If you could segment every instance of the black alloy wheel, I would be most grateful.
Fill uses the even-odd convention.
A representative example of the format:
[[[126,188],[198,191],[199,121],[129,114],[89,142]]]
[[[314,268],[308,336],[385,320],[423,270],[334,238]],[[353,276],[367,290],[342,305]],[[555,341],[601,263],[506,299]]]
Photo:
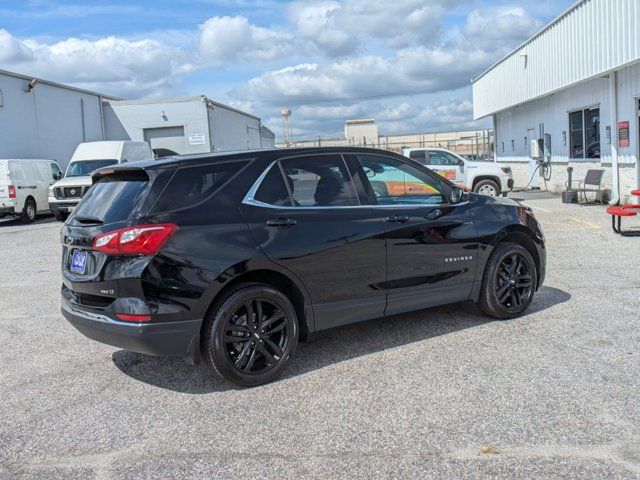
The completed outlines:
[[[513,253],[502,260],[498,268],[495,285],[495,293],[498,300],[504,308],[510,311],[518,311],[523,305],[529,301],[533,291],[532,276],[527,262],[521,253]]]
[[[523,314],[532,301],[537,286],[537,271],[535,263],[529,251],[521,245],[514,243],[502,243],[496,247],[485,267],[480,295],[477,303],[482,312],[489,316],[500,319],[508,319],[515,318]]]
[[[236,369],[243,373],[258,374],[274,368],[282,359],[290,338],[287,319],[283,311],[275,304],[264,298],[255,298],[250,300],[236,310],[227,320],[225,328],[225,351],[230,361]]]
[[[287,366],[296,349],[298,340],[298,324],[295,310],[290,300],[281,292],[270,285],[254,283],[241,284],[227,292],[218,303],[206,320],[202,342],[202,353],[206,361],[213,370],[229,382],[242,386],[254,386],[264,384],[278,377]]]

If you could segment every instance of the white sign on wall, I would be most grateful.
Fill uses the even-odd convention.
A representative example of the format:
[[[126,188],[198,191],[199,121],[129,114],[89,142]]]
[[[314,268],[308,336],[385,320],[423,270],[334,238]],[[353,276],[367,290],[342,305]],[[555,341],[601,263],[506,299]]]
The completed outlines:
[[[191,134],[188,134],[188,139],[189,145],[204,145],[206,142],[206,138],[204,133],[195,133]]]

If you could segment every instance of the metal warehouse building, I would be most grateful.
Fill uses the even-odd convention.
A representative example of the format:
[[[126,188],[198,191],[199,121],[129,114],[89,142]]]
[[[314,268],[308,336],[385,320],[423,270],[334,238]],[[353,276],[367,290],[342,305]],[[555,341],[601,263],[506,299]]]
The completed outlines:
[[[102,112],[102,100],[116,99],[105,95],[19,74],[0,70],[0,158],[42,158],[58,160],[61,166],[65,166],[78,144],[83,142],[103,140],[105,137]]]
[[[104,107],[105,129],[107,138],[111,140],[128,140],[147,141],[154,151],[166,154],[200,153],[248,149],[257,149],[274,146],[275,137],[269,141],[267,132],[262,129],[260,118],[216,102],[203,95],[190,97],[162,100],[106,101]]]
[[[57,160],[62,169],[66,166],[79,143],[104,140],[140,140],[149,142],[152,148],[164,154],[180,154],[275,147],[275,135],[254,116],[211,100],[205,96],[160,100],[147,100],[127,101],[105,95],[19,74],[0,70],[0,158],[41,158]]]
[[[574,168],[574,177],[583,178],[588,168],[605,168],[605,181],[611,189],[614,200],[628,198],[630,190],[640,188],[640,0],[581,0],[517,49],[473,81],[474,117],[478,119],[492,115],[495,131],[495,154],[497,162],[508,163],[513,167],[517,185],[526,185],[536,169],[530,140],[550,136],[550,155],[552,174],[548,186],[553,192],[565,189],[568,165]]]

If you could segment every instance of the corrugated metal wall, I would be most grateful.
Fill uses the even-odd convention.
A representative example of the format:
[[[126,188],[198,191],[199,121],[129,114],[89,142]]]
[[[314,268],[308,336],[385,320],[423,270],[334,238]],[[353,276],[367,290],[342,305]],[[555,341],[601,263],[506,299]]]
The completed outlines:
[[[603,74],[640,60],[640,0],[585,0],[578,3],[563,16],[476,80],[473,85],[474,117],[478,119],[510,107],[562,89],[568,86]]]

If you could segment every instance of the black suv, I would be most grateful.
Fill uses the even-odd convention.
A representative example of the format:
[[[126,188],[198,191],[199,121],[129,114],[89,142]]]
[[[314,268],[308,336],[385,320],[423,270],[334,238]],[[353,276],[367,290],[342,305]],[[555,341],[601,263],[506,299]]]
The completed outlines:
[[[108,167],[93,173],[93,185],[62,228],[62,313],[85,336],[124,349],[156,355],[181,356],[194,363],[201,357],[226,380],[244,386],[263,384],[281,375],[300,341],[319,330],[443,304],[473,300],[486,315],[502,319],[517,317],[528,307],[545,274],[544,237],[530,209],[513,201],[466,193],[442,177],[400,155],[384,151],[358,148],[314,148],[187,156]]]

